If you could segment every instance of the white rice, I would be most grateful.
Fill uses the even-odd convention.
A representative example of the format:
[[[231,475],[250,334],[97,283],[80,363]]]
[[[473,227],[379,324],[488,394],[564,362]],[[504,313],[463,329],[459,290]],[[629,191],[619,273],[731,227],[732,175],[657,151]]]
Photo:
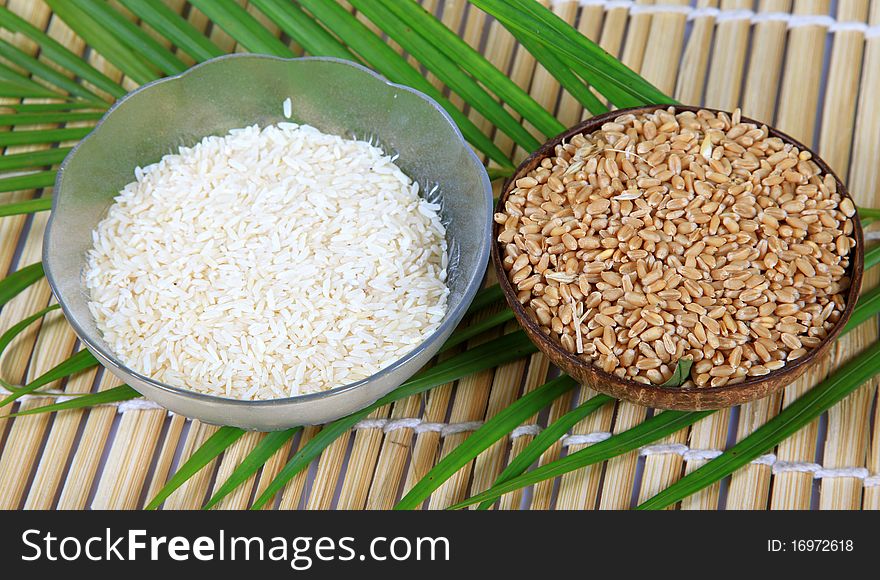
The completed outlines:
[[[222,137],[213,136],[145,168],[135,168],[136,181],[125,186],[95,232],[83,279],[90,293],[90,309],[108,346],[130,368],[165,383],[213,395],[252,400],[277,398],[324,390],[368,377],[409,352],[437,328],[446,311],[446,232],[438,216],[439,206],[419,198],[417,186],[379,149],[367,143],[325,134],[310,126],[282,122],[276,126],[239,128]]]

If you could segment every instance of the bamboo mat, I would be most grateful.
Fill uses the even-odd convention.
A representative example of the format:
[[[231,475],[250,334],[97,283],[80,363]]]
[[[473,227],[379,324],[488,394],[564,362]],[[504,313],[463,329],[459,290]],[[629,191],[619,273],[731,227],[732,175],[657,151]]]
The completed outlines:
[[[811,143],[846,182],[859,204],[878,208],[880,199],[880,0],[680,0],[619,2],[563,0],[545,4],[664,91],[683,102],[727,109],[742,106],[744,114],[771,123],[804,142]],[[0,421],[0,508],[65,509],[141,508],[185,459],[217,429],[152,407],[127,405]],[[277,497],[274,508],[340,509],[387,508],[486,419],[545,381],[551,370],[545,356],[538,355],[472,376],[377,411],[372,419],[326,449],[310,468],[296,476]],[[820,419],[732,477],[684,500],[683,509],[879,509],[880,505],[880,419],[875,382],[858,390]],[[757,428],[852,355],[878,339],[876,325],[866,324],[840,341],[831,356],[777,396],[715,414],[659,443],[502,498],[505,509],[626,509],[651,496]],[[586,114],[503,28],[462,0],[423,0],[425,5],[569,126]],[[439,509],[487,488],[508,462],[545,425],[595,393],[586,388],[557,400],[548,410],[493,446],[439,488],[424,507]],[[79,348],[74,335],[57,312],[17,342],[4,359],[0,373],[15,383],[40,375]],[[592,414],[542,456],[543,464],[643,421],[654,411],[622,402]],[[170,497],[165,508],[197,509],[263,435],[250,432]],[[40,243],[47,215],[0,217],[0,272],[40,260]],[[4,4],[129,88],[135,86],[72,33],[40,0],[7,0]],[[319,430],[310,426],[280,450],[257,475],[223,501],[222,508],[244,508],[264,489],[290,456]],[[22,293],[0,312],[0,332],[50,302],[49,288],[43,281]],[[167,1],[227,51],[239,50],[234,41],[183,0]],[[119,382],[101,371],[81,374],[60,387],[68,393],[110,388]],[[3,30],[3,36],[37,57],[38,46]],[[501,134],[495,142],[518,159],[527,155]],[[442,428],[415,430],[406,418],[442,424]],[[31,198],[39,191],[4,194],[8,201]],[[877,284],[877,273],[868,272],[864,289]],[[488,130],[489,123],[471,111],[475,123]],[[22,409],[40,405],[43,401],[27,401]],[[0,417],[20,408],[0,408]]]

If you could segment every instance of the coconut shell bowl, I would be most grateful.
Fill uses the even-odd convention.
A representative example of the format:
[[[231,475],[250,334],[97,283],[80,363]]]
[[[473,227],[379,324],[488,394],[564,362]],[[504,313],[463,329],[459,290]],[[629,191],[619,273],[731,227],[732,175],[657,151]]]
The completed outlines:
[[[848,263],[837,294],[844,301],[841,306],[838,300],[836,320],[830,317],[820,341],[812,340],[811,348],[793,360],[786,360],[783,366],[760,376],[739,376],[740,382],[699,386],[692,378],[676,386],[663,386],[656,381],[649,383],[635,381],[626,373],[606,372],[584,354],[563,344],[558,333],[552,331],[539,321],[535,311],[523,297],[523,290],[511,282],[510,248],[498,239],[506,224],[496,222],[494,226],[491,253],[499,283],[509,305],[519,323],[536,346],[561,370],[592,389],[619,399],[650,407],[690,411],[725,408],[766,397],[792,383],[827,354],[852,315],[859,294],[864,264],[864,243],[862,229],[857,213],[851,216],[852,232],[846,232],[849,242]],[[522,194],[516,183],[541,166],[543,160],[556,156],[557,145],[569,143],[578,134],[590,135],[624,115],[632,114],[637,116],[669,108],[669,104],[613,111],[591,118],[551,139],[525,160],[503,186],[496,209],[499,214],[505,214],[509,196]],[[824,161],[806,146],[787,135],[758,121],[741,118],[741,122],[766,127],[767,138],[775,138],[800,149],[802,159],[811,159],[825,177],[831,176],[841,197],[839,204],[846,203],[847,213],[852,213],[852,201],[845,186]],[[675,113],[705,111],[721,116],[722,112],[705,108],[675,105]],[[728,119],[738,119],[740,114],[725,113]],[[669,360],[666,369],[675,368],[676,360]],[[505,269],[504,258],[509,261]],[[737,302],[730,302],[737,309]],[[580,293],[582,301],[587,297]]]

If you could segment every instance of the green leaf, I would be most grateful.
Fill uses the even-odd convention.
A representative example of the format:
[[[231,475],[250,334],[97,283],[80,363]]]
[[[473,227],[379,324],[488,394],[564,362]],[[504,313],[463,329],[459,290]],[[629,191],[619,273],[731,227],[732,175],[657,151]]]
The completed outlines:
[[[851,317],[847,324],[842,331],[842,335],[845,334],[866,321],[875,318],[880,308],[880,285],[860,297]]]
[[[38,151],[12,154],[8,154],[0,156],[0,171],[7,171],[12,170],[56,165],[60,163],[72,149],[71,147],[65,147]]]
[[[669,506],[723,478],[772,449],[779,443],[794,434],[859,387],[880,372],[880,343],[876,343],[835,371],[825,380],[808,391],[783,410],[779,414],[719,456],[678,481],[640,505],[638,509],[660,509]]]
[[[350,0],[352,5],[366,16],[439,78],[451,89],[467,101],[470,105],[498,128],[526,150],[532,151],[540,147],[541,142],[532,135],[499,103],[484,90],[479,85],[473,78],[464,73],[450,57],[413,31],[410,22],[400,20],[377,0]]]
[[[0,280],[0,308],[25,289],[43,278],[44,274],[42,263],[38,262],[19,269]]]
[[[872,247],[865,252],[864,259],[864,269],[866,270],[871,268],[877,265],[880,261],[880,243]]]
[[[594,115],[602,114],[610,110],[595,95],[590,89],[571,69],[565,62],[552,51],[540,43],[535,41],[526,35],[514,34],[517,39],[565,89],[581,103],[588,111]]]
[[[261,440],[232,473],[205,505],[202,509],[209,509],[215,506],[225,497],[248,479],[251,475],[255,473],[289,440],[303,427],[296,427],[288,430],[267,433],[265,437]]]
[[[166,38],[197,61],[202,61],[225,54],[224,52],[177,13],[173,11],[160,0],[121,0],[121,3]]]
[[[105,404],[134,399],[141,397],[139,393],[127,385],[123,385],[95,393],[83,394],[71,394],[72,399],[63,402],[51,404],[13,413],[0,417],[2,419],[45,413],[87,408]]]
[[[103,116],[103,112],[63,112],[59,113],[34,113],[0,114],[0,126],[21,126],[35,124],[50,124],[98,120]]]
[[[137,83],[142,84],[159,78],[158,70],[144,60],[140,54],[130,48],[102,25],[86,10],[77,2],[71,2],[67,0],[45,0],[56,15],[85,40],[88,44],[119,69]]]
[[[145,59],[159,70],[167,74],[179,74],[188,68],[183,62],[142,28],[126,18],[104,0],[79,0],[80,7],[108,32]]]
[[[694,361],[689,357],[684,357],[678,360],[676,367],[671,377],[660,386],[663,387],[680,387],[690,378],[690,371]]]
[[[258,509],[264,505],[292,478],[303,469],[328,446],[357,423],[382,406],[407,397],[418,394],[437,386],[486,369],[492,368],[530,354],[537,350],[521,330],[491,341],[445,361],[417,375],[389,394],[362,410],[327,425],[312,439],[297,452],[255,501],[251,509]]]
[[[505,179],[509,177],[514,174],[514,169],[509,167],[503,167],[499,168],[491,167],[487,169],[490,180],[494,182],[495,181],[501,179]]]
[[[401,500],[395,507],[396,510],[415,509],[450,477],[501,438],[507,435],[521,423],[538,412],[554,400],[577,385],[575,380],[567,376],[563,375],[524,395],[490,419],[435,465]]]
[[[20,321],[8,329],[0,338],[0,358],[10,343],[22,332],[28,327],[35,322],[42,319],[48,313],[61,308],[57,303],[41,310],[34,314]]]
[[[7,109],[16,111],[22,113],[38,113],[79,110],[86,109],[92,110],[107,111],[106,103],[102,103],[98,104],[78,101],[69,101],[65,100],[60,102],[40,103],[8,103],[0,104],[0,109]]]
[[[41,56],[53,61],[59,65],[65,70],[72,72],[77,76],[115,97],[122,97],[126,92],[123,88],[58,42],[40,30],[5,7],[0,7],[0,26],[14,32],[21,33],[40,46]]]
[[[510,491],[601,461],[650,443],[674,432],[678,429],[689,425],[716,411],[707,411],[687,413],[676,411],[665,411],[635,427],[562,459],[552,462],[533,471],[513,478],[489,489],[484,493],[469,499],[455,507],[462,507],[475,503],[493,500]],[[872,297],[868,301],[860,300],[853,316],[853,320],[860,319],[865,320],[876,315],[880,309],[880,301]],[[852,328],[848,325],[843,331],[842,336]],[[802,426],[810,422],[811,418],[803,421]],[[835,373],[830,380],[838,375]],[[715,481],[710,481],[707,486]]]
[[[35,379],[30,383],[20,388],[16,388],[13,392],[0,402],[0,407],[8,405],[14,402],[22,396],[30,393],[46,385],[92,367],[97,366],[98,362],[95,358],[89,351],[84,349],[78,352]]]
[[[190,478],[234,443],[246,432],[241,429],[227,426],[220,428],[199,447],[192,455],[175,473],[151,501],[145,506],[145,510],[155,510],[177,489]]]
[[[859,215],[863,220],[869,218],[875,220],[880,218],[880,209],[859,207],[858,212]]]
[[[261,53],[284,57],[291,57],[295,54],[283,43],[273,35],[242,7],[232,0],[191,0],[190,3],[197,8],[245,48],[252,52]]]
[[[6,41],[0,40],[0,56],[40,78],[71,94],[93,102],[102,103],[102,99],[89,90],[58,71],[33,57]]]
[[[546,136],[551,136],[563,132],[566,127],[506,75],[499,70],[479,52],[474,49],[418,3],[412,0],[379,0],[382,4],[423,38],[432,41],[435,46],[442,46],[445,53],[459,66],[503,100]]]
[[[496,18],[515,34],[529,37],[583,70],[587,81],[614,104],[621,108],[646,104],[670,103],[675,102],[665,95],[541,4],[530,0],[470,0],[473,4]]]
[[[470,315],[500,301],[504,300],[504,295],[500,285],[494,283],[494,285],[484,288],[478,291],[474,299],[468,309],[467,315]]]
[[[0,132],[0,147],[6,147],[14,145],[47,144],[68,141],[76,141],[83,138],[91,131],[91,127],[83,127],[79,128],[72,128]]]
[[[308,52],[314,55],[330,56],[350,60],[358,60],[349,50],[294,3],[284,0],[251,0],[251,4],[254,5]]]
[[[470,325],[466,327],[459,327],[444,344],[439,351],[444,352],[472,338],[513,319],[514,315],[512,310],[506,308],[501,311],[479,322]]]
[[[393,82],[409,86],[423,92],[438,102],[453,119],[467,141],[506,170],[512,172],[515,166],[490,138],[485,135],[475,124],[446,98],[400,55],[354,16],[336,3],[322,0],[300,0],[299,4],[303,5],[318,20],[331,30],[348,46],[372,67]]]
[[[51,187],[55,182],[56,171],[50,170],[0,179],[0,192],[18,191]],[[0,205],[0,216],[28,213],[46,210],[51,207],[51,198],[42,198],[26,201]]]
[[[64,98],[64,95],[21,75],[7,66],[0,64],[0,96],[9,97],[29,97],[52,98]]]
[[[589,415],[603,406],[617,401],[608,395],[596,395],[567,413],[549,425],[536,436],[509,464],[502,472],[493,484],[493,487],[516,477],[523,473],[534,463],[538,460],[543,453],[559,440],[575,425]],[[481,510],[489,509],[495,500],[487,500],[477,507]]]
[[[714,412],[710,411],[695,412],[666,411],[620,434],[569,455],[506,481],[449,508],[459,509],[473,504],[495,499],[506,493],[544,480],[553,478],[586,466],[602,462],[656,441],[692,424]]]

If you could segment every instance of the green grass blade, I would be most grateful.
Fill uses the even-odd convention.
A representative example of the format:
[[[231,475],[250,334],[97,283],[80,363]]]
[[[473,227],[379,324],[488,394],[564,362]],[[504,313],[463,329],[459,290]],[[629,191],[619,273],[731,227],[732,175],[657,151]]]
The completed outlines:
[[[880,308],[880,287],[876,287],[860,297],[851,317],[841,334],[845,334],[861,324],[871,319],[875,318]]]
[[[378,0],[351,0],[351,4],[367,17],[440,79],[501,131],[507,135],[526,150],[532,151],[540,147],[541,142],[525,129],[521,123],[516,119],[475,81],[458,67],[456,62],[410,28],[411,23],[399,19]]]
[[[692,424],[715,411],[692,412],[666,411],[620,434],[586,448],[560,459],[508,480],[449,508],[457,509],[489,500],[494,500],[504,494],[544,480],[553,478],[586,466],[602,462],[660,439]]]
[[[373,68],[393,82],[409,86],[423,92],[437,101],[452,118],[468,142],[495,162],[502,166],[501,170],[490,168],[490,172],[505,171],[512,172],[515,166],[490,138],[485,135],[475,124],[446,98],[400,55],[354,16],[337,3],[323,0],[300,0],[299,4],[303,6],[318,20],[331,30],[348,46]]]
[[[312,439],[297,452],[255,501],[251,509],[258,509],[264,505],[293,477],[303,469],[329,445],[358,422],[380,407],[406,397],[418,394],[436,386],[453,381],[477,372],[529,355],[537,350],[522,331],[517,331],[491,341],[440,363],[414,377],[395,390],[364,409],[327,425]]]
[[[670,103],[674,101],[621,63],[541,4],[530,0],[472,0],[473,4],[492,15],[513,32],[529,37],[586,71],[590,84],[620,108],[651,103]]]
[[[876,343],[835,371],[825,380],[805,393],[776,416],[718,457],[712,460],[640,505],[638,509],[660,509],[672,505],[691,494],[723,478],[772,449],[778,444],[804,427],[828,409],[880,372],[880,343]]]
[[[140,54],[130,48],[112,33],[104,28],[95,18],[78,3],[67,0],[45,0],[55,14],[60,18],[92,47],[111,63],[137,83],[142,84],[159,78],[158,70],[144,60]]]
[[[609,110],[577,75],[573,73],[567,64],[551,50],[525,35],[515,34],[517,39],[568,92],[578,100],[588,111],[594,115],[602,114]]]
[[[99,119],[103,116],[103,112],[55,112],[51,113],[34,113],[0,114],[0,126],[20,126],[36,124],[51,124],[84,121],[95,121]]]
[[[42,263],[38,262],[19,269],[0,280],[0,308],[25,289],[43,278],[44,274]]]
[[[91,127],[84,127],[80,128],[73,128],[0,132],[0,147],[7,147],[13,145],[48,144],[69,141],[76,141],[83,138],[91,131]]]
[[[470,315],[500,301],[504,300],[504,295],[500,285],[494,283],[494,285],[484,288],[478,291],[474,299],[468,309],[467,315]]]
[[[191,0],[191,4],[197,8],[245,48],[252,52],[261,53],[284,57],[294,57],[293,51],[273,35],[243,8],[233,0]]]
[[[209,509],[218,504],[221,500],[247,480],[251,475],[255,473],[289,440],[303,427],[296,427],[288,430],[267,433],[265,437],[261,440],[232,473],[205,505],[202,509]]]
[[[575,425],[583,419],[606,404],[612,403],[616,400],[606,395],[596,395],[567,413],[549,425],[534,438],[508,465],[493,483],[492,487],[510,480],[526,471],[530,466],[536,462],[545,451],[558,441]],[[495,500],[487,500],[479,505],[477,509],[487,510]]]
[[[225,54],[224,52],[177,13],[173,11],[160,0],[121,0],[121,4],[135,14],[152,27],[159,33],[197,61],[202,61]]]
[[[69,101],[65,100],[60,102],[40,103],[10,103],[0,104],[0,109],[7,109],[16,111],[22,113],[39,113],[80,110],[85,109],[105,111],[107,108],[106,103],[90,103],[78,101]]]
[[[34,314],[16,323],[0,336],[0,358],[11,342],[22,332],[28,327],[35,322],[42,319],[48,313],[61,308],[57,303],[41,310]]]
[[[876,219],[880,219],[880,209],[859,207],[858,212],[859,215],[863,220],[869,218],[876,220]]]
[[[432,41],[435,46],[442,46],[445,53],[461,67],[520,114],[546,136],[554,136],[567,128],[521,88],[480,53],[474,49],[418,3],[412,0],[380,0],[382,4],[402,21],[407,23],[417,33],[424,38]]]
[[[145,59],[159,70],[167,74],[178,74],[189,68],[179,58],[139,26],[129,20],[104,0],[79,0],[82,9],[88,13],[100,26]]]
[[[7,66],[0,64],[0,96],[11,97],[29,97],[52,98],[66,98],[64,95],[23,76]]]
[[[865,252],[864,259],[864,269],[866,270],[875,266],[880,262],[880,244],[877,244]]]
[[[50,166],[60,164],[72,148],[66,147],[30,152],[4,155],[0,156],[0,171],[5,171],[38,167]]]
[[[525,420],[538,412],[557,398],[577,385],[576,381],[570,377],[563,375],[524,395],[490,419],[441,460],[419,481],[411,489],[393,509],[400,510],[415,509],[425,500],[445,481],[465,465],[471,461],[497,441],[509,433]]]
[[[440,352],[444,352],[474,337],[513,319],[514,315],[513,311],[509,309],[505,309],[489,317],[484,320],[456,330],[450,337],[440,350]]]
[[[511,176],[514,172],[514,168],[508,167],[497,168],[495,167],[491,167],[487,169],[488,174],[491,181],[495,181],[500,179],[504,179]]]
[[[241,429],[227,426],[220,428],[199,447],[192,455],[175,473],[151,501],[145,506],[145,510],[155,510],[179,487],[239,439],[246,432]]]
[[[22,34],[40,46],[41,56],[53,61],[66,70],[87,81],[99,89],[117,98],[122,96],[127,92],[122,87],[90,65],[63,45],[5,7],[0,7],[0,27]]]
[[[316,22],[297,5],[286,0],[251,0],[251,4],[255,6],[308,52],[314,55],[330,56],[350,60],[358,60],[347,48]]]
[[[0,55],[9,61],[70,94],[93,102],[102,103],[102,99],[82,85],[75,82],[70,78],[5,41],[0,40]]]
[[[0,407],[8,405],[14,402],[23,395],[28,394],[46,385],[97,365],[99,361],[87,350],[85,349],[78,352],[35,379],[30,383],[20,388],[15,389],[13,392],[0,402]]]
[[[56,170],[44,171],[0,179],[0,192],[5,192],[44,188],[52,186],[55,180]],[[0,205],[0,216],[28,213],[50,209],[51,205],[51,198],[45,198]]]
[[[127,385],[122,385],[107,390],[94,393],[80,395],[76,394],[68,395],[74,397],[69,400],[16,412],[5,415],[2,419],[45,413],[58,412],[68,410],[88,408],[103,404],[118,402],[138,398],[142,395]]]

